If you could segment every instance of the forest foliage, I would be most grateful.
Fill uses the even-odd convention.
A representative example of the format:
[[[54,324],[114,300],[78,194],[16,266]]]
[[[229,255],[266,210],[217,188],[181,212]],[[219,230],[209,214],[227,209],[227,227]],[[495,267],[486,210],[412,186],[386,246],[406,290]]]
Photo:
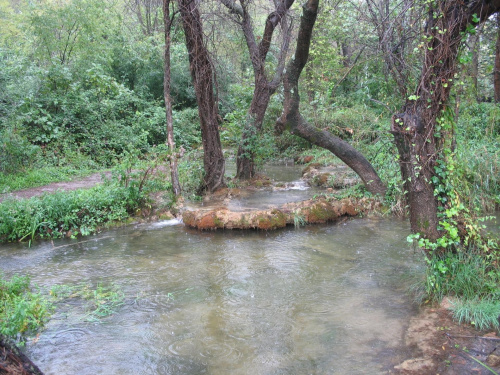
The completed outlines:
[[[160,3],[152,1],[42,0],[31,2],[0,0],[0,193],[75,177],[110,168],[126,173],[107,187],[20,202],[8,201],[0,205],[0,240],[11,240],[48,237],[92,233],[107,221],[125,219],[146,202],[148,191],[169,189],[169,182],[153,181],[142,190],[141,176],[128,186],[126,174],[135,168],[142,171],[167,158],[165,112],[163,100],[164,40]],[[365,2],[325,1],[316,22],[308,62],[300,79],[301,113],[313,125],[351,143],[366,156],[388,188],[384,202],[393,213],[406,214],[405,192],[390,128],[391,118],[411,95],[418,83],[420,65],[426,50],[425,22],[414,8],[403,8],[407,2],[369,0]],[[436,197],[453,200],[453,206],[471,216],[498,208],[500,201],[500,104],[494,102],[494,68],[500,26],[498,18],[492,17],[477,27],[470,26],[463,34],[458,69],[443,125],[451,135],[447,159],[437,175],[443,177],[436,186]],[[220,134],[226,155],[233,156],[240,144],[253,93],[254,75],[245,40],[233,15],[216,2],[203,2],[202,14],[207,43],[216,71]],[[188,56],[179,15],[173,21],[171,55],[171,81],[175,143],[187,151],[180,163],[180,177],[185,196],[195,197],[204,176],[198,152],[202,144],[195,91],[191,82]],[[272,158],[290,158],[313,154],[326,164],[339,161],[289,132],[276,135],[275,122],[282,112],[284,93],[280,86],[271,98],[262,127],[252,145],[257,166]],[[459,289],[449,284],[464,258],[429,254],[426,295],[441,296],[444,292],[461,295]],[[498,298],[498,288],[489,286],[499,281],[498,250],[480,267],[475,255],[468,257],[471,270],[486,271],[488,286],[482,289],[486,300]],[[261,1],[250,2],[256,36],[263,30],[269,4]],[[369,5],[386,5],[390,12],[383,20],[391,23],[392,33],[385,39],[379,37],[382,24],[370,11]],[[265,60],[268,74],[276,67],[284,34],[280,30]],[[289,16],[297,26],[301,12],[301,3],[294,3]],[[443,208],[440,213],[444,227],[456,218]],[[393,69],[405,73],[406,85],[402,90]],[[404,59],[391,66],[387,60],[389,52]],[[451,230],[445,240],[456,246],[456,239]]]

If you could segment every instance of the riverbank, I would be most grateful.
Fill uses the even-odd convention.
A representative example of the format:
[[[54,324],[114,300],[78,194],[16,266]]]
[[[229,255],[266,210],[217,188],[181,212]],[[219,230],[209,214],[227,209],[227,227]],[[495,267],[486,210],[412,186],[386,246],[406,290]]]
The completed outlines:
[[[451,301],[445,299],[440,306],[426,307],[416,316],[411,318],[404,339],[406,345],[414,350],[414,357],[406,360],[394,368],[394,374],[414,375],[429,374],[452,375],[463,375],[467,374],[488,375],[500,373],[500,338],[495,331],[479,331],[470,325],[460,324],[453,320],[450,308]]]

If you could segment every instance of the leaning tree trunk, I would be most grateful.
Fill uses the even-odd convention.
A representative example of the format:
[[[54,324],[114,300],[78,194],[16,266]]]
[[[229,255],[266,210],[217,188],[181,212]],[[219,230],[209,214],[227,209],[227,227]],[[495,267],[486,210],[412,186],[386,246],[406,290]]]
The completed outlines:
[[[497,36],[496,47],[495,60],[494,81],[494,89],[495,101],[496,103],[500,103],[500,11],[497,15]]]
[[[212,63],[207,49],[203,39],[203,32],[200,14],[195,1],[187,0],[178,0],[179,7],[189,56],[191,76],[195,90],[201,127],[202,138],[204,154],[204,167],[205,171],[203,188],[205,191],[212,192],[224,186],[224,181],[225,163],[223,155],[218,127],[218,103],[214,92],[215,86],[215,81]]]
[[[398,150],[400,166],[409,205],[411,229],[426,238],[434,240],[440,237],[437,214],[438,202],[434,192],[434,183],[440,181],[440,175],[436,171],[437,163],[445,157],[444,148],[450,141],[450,131],[437,125],[437,119],[442,116],[450,95],[450,91],[457,69],[457,58],[462,39],[463,33],[475,14],[483,21],[489,16],[500,9],[500,0],[490,1],[486,0],[463,2],[447,0],[433,2],[430,6],[428,21],[426,28],[426,44],[423,48],[425,55],[419,84],[414,94],[408,98],[400,113],[393,115],[391,130]]]
[[[171,172],[172,188],[175,196],[181,195],[181,187],[179,181],[177,163],[177,158],[174,139],[173,130],[172,104],[171,95],[171,68],[170,70],[171,62],[170,56],[171,36],[170,32],[171,30],[172,20],[170,17],[170,0],[163,0],[164,33],[165,37],[164,66],[164,97],[166,114],[167,132],[167,142],[170,152],[170,168]]]
[[[303,138],[316,145],[327,149],[338,157],[359,175],[369,191],[375,194],[385,194],[386,188],[370,163],[366,160],[362,154],[346,142],[328,132],[319,129],[309,124],[301,115],[299,109],[300,102],[298,80],[308,58],[312,32],[316,19],[319,0],[309,0],[304,4],[294,58],[289,62],[283,79],[285,96],[283,113],[276,123],[276,130],[283,131],[286,127],[293,134]]]

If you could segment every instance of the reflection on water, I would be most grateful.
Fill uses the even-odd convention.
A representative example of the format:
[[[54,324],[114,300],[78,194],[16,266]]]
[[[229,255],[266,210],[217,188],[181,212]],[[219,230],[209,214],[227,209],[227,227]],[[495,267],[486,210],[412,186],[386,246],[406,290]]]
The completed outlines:
[[[402,338],[408,317],[415,313],[409,297],[405,295],[406,276],[416,268],[419,258],[405,241],[408,225],[395,219],[385,220],[358,219],[336,226],[316,226],[272,232],[234,231],[199,233],[171,221],[120,229],[79,241],[62,240],[29,249],[15,243],[0,247],[1,268],[8,274],[27,273],[41,286],[87,282],[117,283],[126,294],[126,303],[116,313],[99,324],[86,323],[73,317],[58,316],[50,322],[37,343],[28,345],[27,352],[46,374],[382,374],[408,356],[402,347]]]

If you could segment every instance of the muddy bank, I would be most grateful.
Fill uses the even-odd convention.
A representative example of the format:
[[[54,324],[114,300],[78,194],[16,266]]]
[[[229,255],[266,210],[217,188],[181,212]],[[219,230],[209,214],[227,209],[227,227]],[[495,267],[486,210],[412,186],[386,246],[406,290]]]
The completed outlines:
[[[378,201],[366,199],[346,199],[338,200],[321,197],[300,202],[287,203],[278,207],[262,210],[250,210],[238,212],[231,211],[225,207],[208,210],[204,209],[183,211],[182,215],[183,223],[189,227],[201,230],[232,229],[251,229],[270,230],[282,228],[288,225],[302,226],[300,225],[323,223],[335,221],[343,217],[352,217],[371,210],[378,206]]]
[[[394,374],[416,375],[427,374],[456,375],[474,374],[481,375],[488,375],[500,373],[500,337],[494,332],[481,332],[468,325],[458,324],[452,318],[447,302],[436,308],[426,308],[418,315],[411,319],[405,335],[405,345],[414,349],[415,356],[394,367]]]

